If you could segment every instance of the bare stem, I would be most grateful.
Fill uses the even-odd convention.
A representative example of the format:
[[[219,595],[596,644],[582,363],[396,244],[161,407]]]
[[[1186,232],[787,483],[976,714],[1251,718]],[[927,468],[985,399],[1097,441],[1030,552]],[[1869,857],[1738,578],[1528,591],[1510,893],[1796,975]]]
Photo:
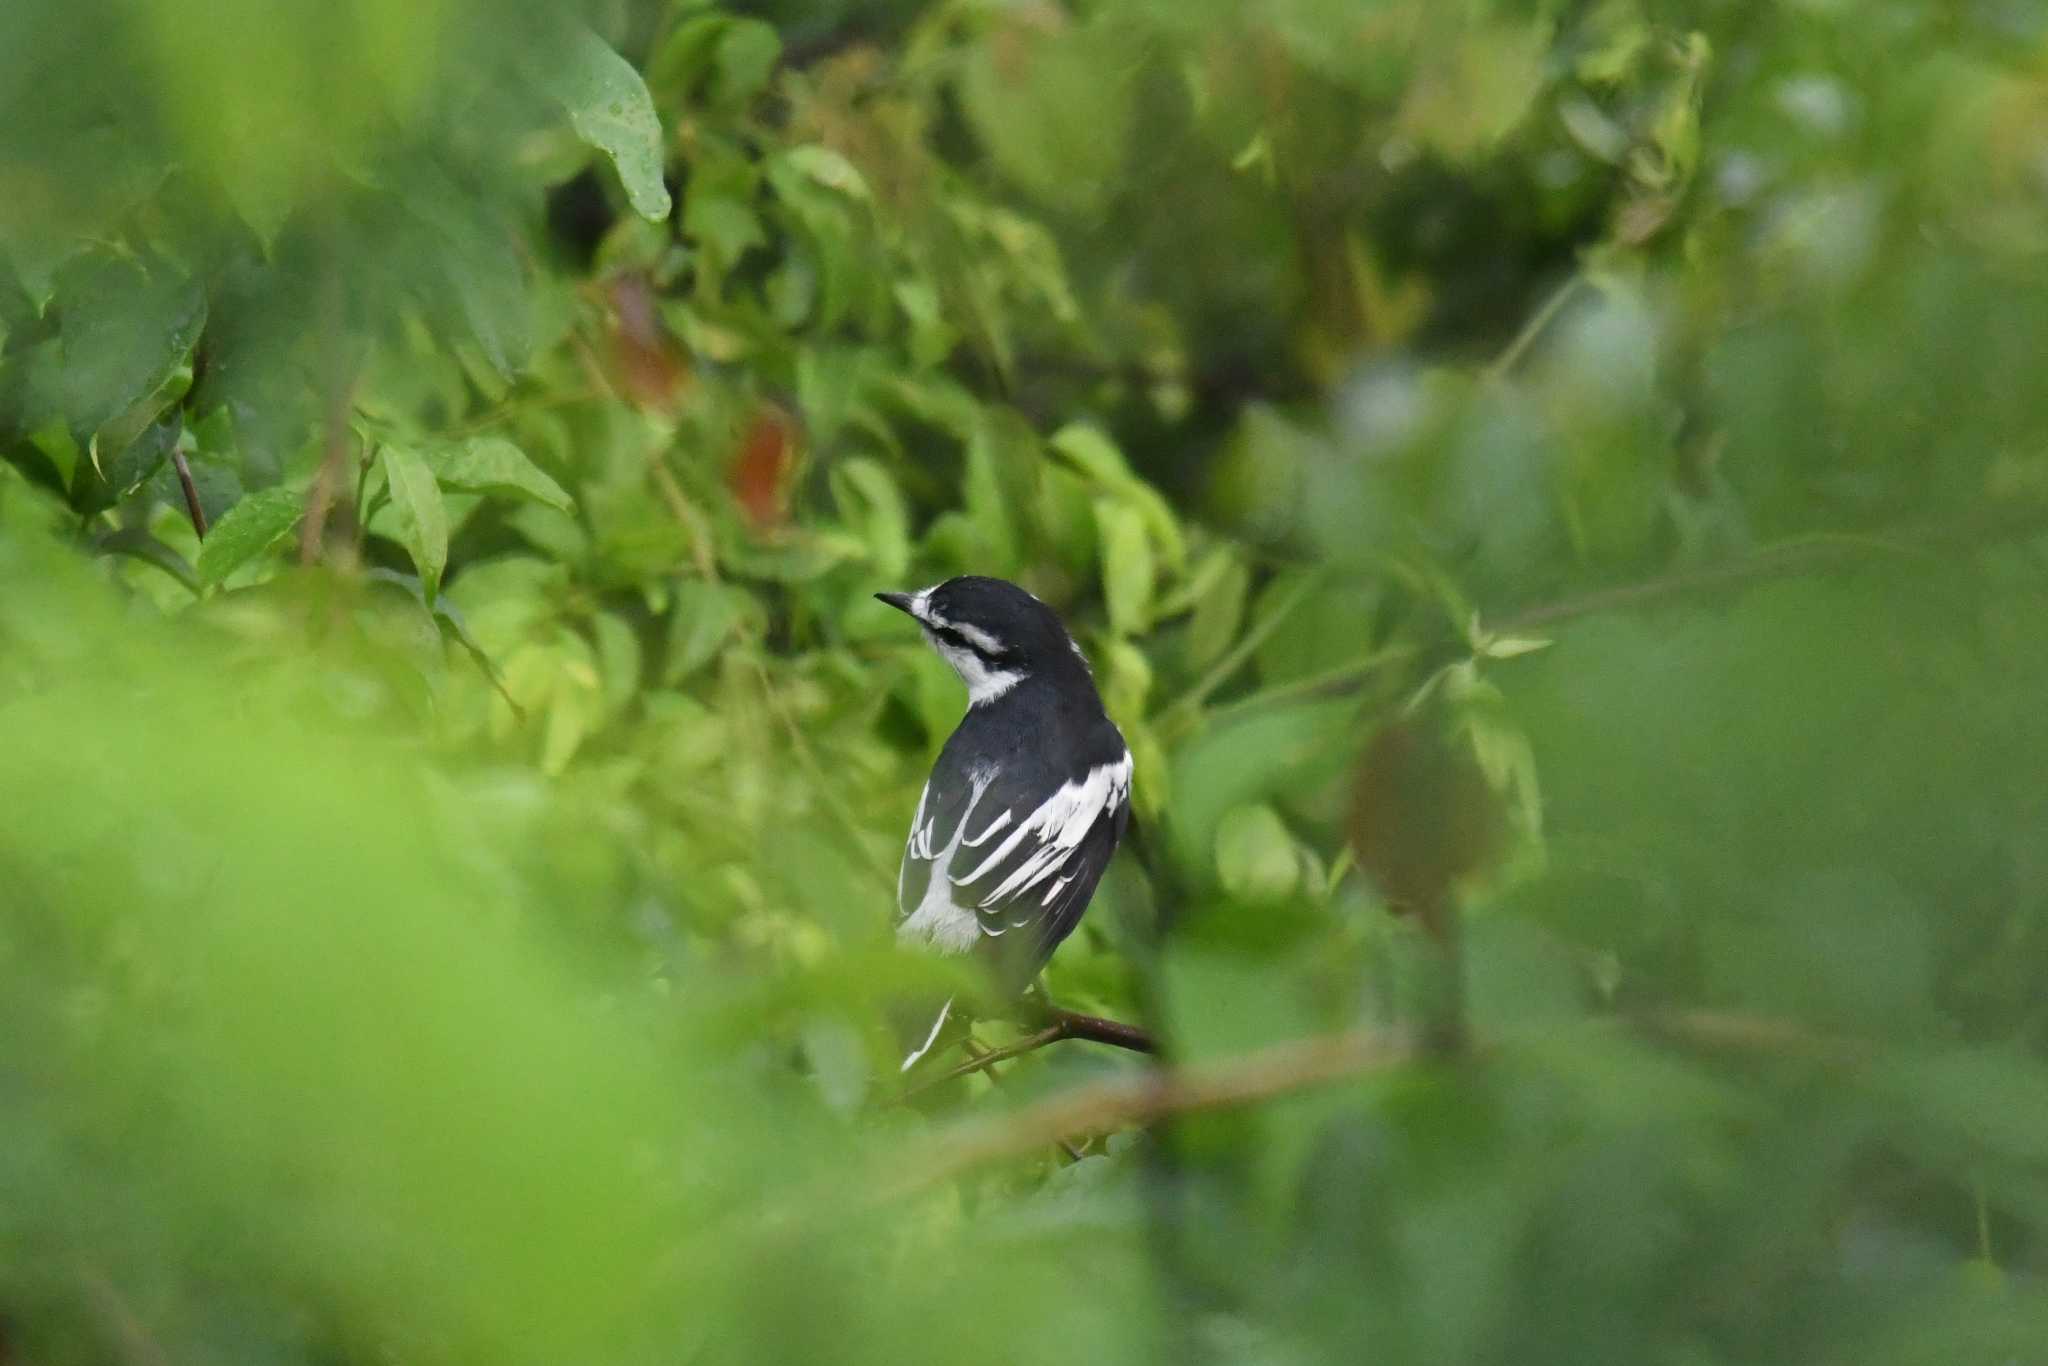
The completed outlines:
[[[941,1137],[921,1160],[905,1164],[898,1170],[909,1173],[890,1194],[905,1195],[942,1183],[979,1166],[1039,1150],[1049,1143],[1145,1124],[1172,1114],[1239,1106],[1409,1061],[1418,1053],[1407,1035],[1372,1031],[1351,1032],[1293,1041],[1213,1063],[1158,1070],[1093,1082],[1047,1098],[996,1119],[972,1121]],[[1032,1040],[1058,1030],[1053,1025]]]
[[[1013,1044],[985,1051],[969,1041],[969,1060],[918,1083],[905,1091],[904,1098],[913,1096],[975,1071],[989,1071],[997,1063],[1007,1061],[1063,1040],[1080,1039],[1149,1054],[1158,1053],[1158,1043],[1146,1029],[1129,1023],[1048,1007],[1041,1013],[1042,1027]]]
[[[1566,305],[1586,282],[1586,276],[1576,271],[1553,291],[1517,334],[1506,349],[1484,372],[1489,381],[1498,382],[1506,378],[1515,368],[1533,345],[1557,318]]]
[[[196,534],[203,541],[208,531],[208,524],[188,461],[183,451],[174,443],[171,448],[171,458],[181,486],[188,513]]]
[[[321,558],[327,523],[344,476],[351,436],[348,419],[352,406],[353,383],[351,379],[337,382],[329,395],[322,460],[309,491],[300,547],[300,562],[305,565],[317,563]]]
[[[1051,1012],[1054,1023],[1060,1030],[1059,1039],[1081,1039],[1148,1054],[1155,1054],[1159,1051],[1157,1040],[1142,1027],[1115,1020],[1056,1009]]]
[[[1025,1054],[1068,1036],[1056,1022],[1013,1044],[970,1055],[968,1060],[909,1087],[903,1094],[906,1099],[973,1072],[989,1070],[996,1064]]]
[[[1241,1107],[1432,1058],[1449,1062],[1426,1039],[1403,1031],[1360,1029],[1284,1042],[1237,1056],[1097,1080],[1001,1115],[966,1121],[939,1136],[913,1161],[891,1163],[897,1180],[877,1186],[883,1198],[906,1195],[943,1183],[980,1166],[1030,1154],[1051,1142],[1149,1124],[1173,1115]],[[1827,1066],[1853,1066],[1868,1056],[1868,1045],[1850,1038],[1818,1034],[1791,1020],[1720,1012],[1694,1011],[1635,1017],[1602,1017],[1585,1022],[1592,1030],[1626,1030],[1646,1039],[1716,1052],[1802,1058]],[[1467,1045],[1466,1058],[1485,1056],[1499,1041],[1483,1039]]]

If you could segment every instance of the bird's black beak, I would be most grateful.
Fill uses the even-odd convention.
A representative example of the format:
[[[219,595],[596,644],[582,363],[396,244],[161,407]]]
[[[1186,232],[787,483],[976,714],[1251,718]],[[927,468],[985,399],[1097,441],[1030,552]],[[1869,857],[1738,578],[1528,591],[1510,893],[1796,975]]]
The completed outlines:
[[[881,592],[873,595],[878,599],[899,610],[908,614],[912,612],[913,595],[905,593]]]

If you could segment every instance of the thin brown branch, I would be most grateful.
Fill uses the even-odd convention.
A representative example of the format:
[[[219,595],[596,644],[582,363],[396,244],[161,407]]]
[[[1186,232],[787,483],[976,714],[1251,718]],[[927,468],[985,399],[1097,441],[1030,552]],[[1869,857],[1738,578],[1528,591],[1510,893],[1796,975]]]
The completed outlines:
[[[1037,1031],[1016,1043],[978,1053],[971,1052],[967,1061],[918,1082],[904,1090],[902,1099],[908,1099],[973,1072],[990,1070],[995,1064],[1018,1057],[1066,1037],[1062,1026],[1056,1022]]]
[[[1016,1043],[981,1052],[969,1041],[969,1060],[915,1084],[903,1093],[906,1099],[973,1072],[989,1070],[995,1063],[1007,1061],[1055,1043],[1071,1039],[1091,1041],[1146,1054],[1157,1054],[1159,1045],[1145,1028],[1116,1020],[1048,1007],[1037,1016],[1046,1022],[1041,1027]]]
[[[985,1166],[1030,1155],[1050,1143],[1089,1138],[1179,1115],[1249,1106],[1432,1059],[1423,1041],[1404,1031],[1360,1029],[1284,1042],[1236,1056],[1093,1081],[1005,1113],[962,1120],[907,1150],[895,1145],[868,1173],[869,1179],[850,1181],[837,1169],[826,1184],[794,1193],[765,1207],[748,1201],[726,1230],[734,1237],[796,1237],[819,1221],[872,1210],[922,1193]],[[1795,1021],[1717,1012],[1682,1012],[1662,1015],[1596,1017],[1578,1027],[1601,1031],[1628,1030],[1670,1045],[1766,1058],[1798,1058],[1830,1065],[1853,1065],[1868,1055],[1867,1043],[1815,1033]],[[1486,1058],[1495,1041],[1483,1040],[1467,1057]]]
[[[183,451],[174,443],[171,448],[170,455],[182,489],[189,517],[198,538],[203,541],[208,531],[208,524],[188,461]]]
[[[970,1061],[969,1066],[982,1071],[993,1088],[1003,1087],[1003,1080],[995,1065],[1000,1060],[996,1055],[996,1051],[983,1046],[970,1033],[961,1040],[961,1047],[968,1054]],[[1082,1151],[1062,1137],[1056,1145],[1070,1161],[1080,1162],[1083,1155]]]
[[[1418,1055],[1407,1035],[1361,1030],[1288,1042],[1237,1057],[1094,1082],[1054,1095],[999,1118],[970,1121],[938,1137],[921,1159],[900,1165],[901,1176],[889,1194],[906,1195],[944,1182],[987,1163],[1028,1154],[1054,1142],[1150,1123],[1168,1115],[1242,1106],[1403,1063]]]
[[[1096,1081],[1062,1092],[1002,1116],[969,1120],[935,1137],[917,1160],[895,1166],[897,1180],[880,1188],[888,1198],[912,1194],[987,1164],[1030,1154],[1052,1141],[1103,1134],[1181,1114],[1246,1106],[1442,1055],[1431,1051],[1428,1041],[1405,1032],[1361,1029],[1290,1041],[1237,1056]],[[1695,1011],[1653,1015],[1599,1017],[1585,1023],[1596,1030],[1624,1029],[1661,1042],[1717,1052],[1803,1058],[1828,1065],[1852,1065],[1867,1056],[1868,1046],[1855,1039],[1819,1034],[1794,1021],[1721,1012]],[[1467,1047],[1464,1057],[1483,1057],[1495,1044],[1483,1039]]]
[[[663,448],[657,445],[650,448],[647,454],[649,471],[658,493],[671,514],[690,539],[692,559],[699,576],[708,582],[717,583],[719,579],[712,533],[706,516],[687,496],[667,464]]]
[[[1159,1050],[1156,1039],[1144,1028],[1121,1021],[1055,1009],[1052,1013],[1053,1020],[1060,1030],[1059,1038],[1087,1040],[1146,1054],[1156,1054]]]
[[[350,442],[349,415],[351,411],[354,380],[336,382],[330,393],[325,423],[322,460],[308,495],[300,548],[300,561],[304,566],[318,563],[322,553],[327,523],[343,481]]]
[[[1572,275],[1562,282],[1527,321],[1508,346],[1483,373],[1488,382],[1501,382],[1512,372],[1534,344],[1562,312],[1565,306],[1586,282],[1586,276],[1575,270]]]

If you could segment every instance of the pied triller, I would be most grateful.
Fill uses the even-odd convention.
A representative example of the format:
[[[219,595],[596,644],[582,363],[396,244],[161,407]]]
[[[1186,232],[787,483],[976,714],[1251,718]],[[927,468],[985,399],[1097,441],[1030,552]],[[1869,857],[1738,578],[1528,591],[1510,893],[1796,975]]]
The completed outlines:
[[[1002,990],[1020,994],[1078,923],[1127,825],[1133,766],[1123,738],[1106,714],[1084,656],[1051,608],[1013,583],[986,577],[963,575],[915,593],[880,593],[875,596],[911,616],[968,689],[968,711],[941,751],[918,803],[898,878],[899,941],[948,955],[977,955],[990,965]],[[936,1044],[954,1007],[950,1000],[915,1034],[906,1070]]]

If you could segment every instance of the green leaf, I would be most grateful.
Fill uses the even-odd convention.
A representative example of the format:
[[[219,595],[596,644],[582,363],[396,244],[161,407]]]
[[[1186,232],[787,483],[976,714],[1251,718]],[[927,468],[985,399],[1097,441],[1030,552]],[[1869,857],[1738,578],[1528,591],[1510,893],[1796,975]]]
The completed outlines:
[[[1375,621],[1383,594],[1379,584],[1363,578],[1320,576],[1313,571],[1289,570],[1276,574],[1254,601],[1248,615],[1268,633],[1255,652],[1260,682],[1267,686],[1297,681],[1343,667],[1370,653],[1376,644]]]
[[[633,66],[589,30],[578,25],[557,66],[551,63],[550,85],[568,112],[574,132],[587,144],[605,153],[612,160],[634,210],[651,221],[667,217],[673,204],[663,179],[663,138],[660,122],[645,83]]]
[[[1204,562],[1196,577],[1199,590],[1194,596],[1194,607],[1189,629],[1188,649],[1190,662],[1201,667],[1219,659],[1236,638],[1243,619],[1250,583],[1250,570],[1241,557],[1229,546],[1219,546]]]
[[[1236,899],[1255,905],[1270,905],[1284,900],[1294,892],[1300,880],[1301,864],[1294,843],[1279,815],[1267,804],[1236,806],[1225,813],[1217,829],[1215,840],[1218,879],[1226,892]]]
[[[424,455],[436,481],[446,490],[524,498],[570,514],[575,507],[568,493],[516,445],[503,437],[472,437],[456,445],[433,448]]]
[[[463,649],[510,709],[517,720],[524,722],[525,712],[519,702],[507,691],[504,678],[489,655],[469,628],[465,616],[446,595],[429,605],[419,577],[384,568],[374,568],[366,571],[365,578],[373,582],[387,583],[403,591],[428,612],[443,642],[457,645]]]
[[[1067,458],[1102,491],[1113,493],[1136,508],[1168,567],[1177,573],[1186,563],[1186,540],[1173,510],[1156,489],[1135,474],[1114,442],[1099,427],[1083,423],[1071,423],[1057,431],[1047,442],[1051,449]]]
[[[174,411],[142,430],[120,447],[103,442],[98,443],[102,474],[110,491],[117,495],[125,495],[144,482],[161,467],[179,438],[182,428],[178,413]]]
[[[937,289],[930,282],[919,279],[897,281],[891,292],[910,327],[908,342],[912,363],[921,369],[940,365],[951,352],[958,339],[958,334],[945,318]]]
[[[81,453],[67,423],[59,415],[42,424],[28,434],[29,443],[45,456],[56,473],[63,488],[68,489],[72,486]]]
[[[453,336],[458,323],[466,326],[493,374],[476,376],[488,393],[493,384],[511,380],[530,356],[532,312],[526,275],[513,226],[479,202],[455,178],[436,167],[412,167],[396,191],[422,235],[417,248],[433,265],[422,281],[440,322]]]
[[[1121,488],[1134,478],[1121,452],[1110,438],[1099,427],[1083,423],[1069,423],[1049,437],[1048,444],[1096,481],[1110,487]]]
[[[1103,581],[1112,629],[1122,636],[1142,635],[1151,625],[1157,574],[1156,562],[1141,514],[1127,503],[1107,498],[1097,499],[1096,513],[1103,551]]]
[[[690,18],[677,26],[659,45],[647,68],[650,82],[659,91],[664,106],[687,100],[725,109],[745,104],[764,89],[781,54],[781,41],[773,26],[760,20],[714,13]]]
[[[1480,653],[1491,659],[1507,660],[1548,648],[1555,642],[1545,638],[1510,636],[1484,638]]]
[[[1525,117],[1542,89],[1553,26],[1549,20],[1539,19],[1523,24],[1488,24],[1464,33],[1427,79],[1419,79],[1409,87],[1396,121],[1400,132],[1455,162],[1474,158],[1496,144]]]
[[[446,565],[448,529],[446,510],[432,470],[418,454],[399,446],[386,445],[381,453],[400,536],[418,569],[427,599],[431,604],[438,595],[441,577]]]
[[[840,153],[822,145],[806,144],[790,149],[783,158],[788,164],[820,184],[854,198],[866,200],[872,197],[866,181],[857,168]]]
[[[237,569],[262,554],[294,530],[305,508],[302,493],[278,486],[247,495],[227,511],[210,529],[199,551],[197,567],[201,581],[208,586],[220,584]]]
[[[730,271],[748,248],[765,246],[767,240],[759,217],[747,203],[723,194],[701,193],[694,190],[685,196],[682,214],[682,231],[703,249],[720,272]]]
[[[616,716],[624,710],[636,694],[642,682],[643,656],[639,637],[630,623],[617,613],[601,612],[591,618],[591,632],[596,648],[602,707],[605,716]]]
[[[1151,662],[1142,650],[1128,640],[1118,637],[1110,637],[1101,641],[1094,652],[1104,702],[1112,717],[1138,718],[1144,716],[1154,680]]]
[[[57,276],[57,306],[62,312],[57,349],[36,348],[27,355],[26,425],[40,434],[60,419],[79,453],[89,454],[95,474],[139,436],[189,387],[188,361],[207,316],[206,297],[196,282],[165,267],[148,270],[129,258],[99,252],[73,261]],[[38,442],[59,464],[62,442]]]
[[[793,236],[806,247],[816,267],[819,321],[830,326],[848,317],[875,318],[878,326],[890,305],[887,270],[877,254],[872,232],[866,228],[847,194],[822,184],[801,162],[784,157],[767,162],[766,175],[786,216],[802,229]]]
[[[194,594],[201,592],[202,585],[192,566],[172,547],[138,527],[127,527],[98,540],[95,547],[100,554],[124,556],[151,565],[169,575]]]
[[[1173,753],[1172,802],[1166,826],[1175,857],[1185,872],[1204,879],[1209,875],[1215,838],[1225,814],[1234,806],[1297,796],[1335,778],[1349,763],[1348,747],[1330,741],[1353,724],[1356,703],[1347,700],[1273,706],[1234,722],[1206,729]]]
[[[837,462],[830,475],[835,499],[846,522],[868,546],[877,579],[894,582],[902,579],[908,570],[910,556],[908,511],[893,478],[879,462],[859,456]]]
[[[674,602],[668,621],[668,636],[662,675],[663,682],[672,686],[684,680],[716,655],[741,623],[759,610],[759,601],[743,590],[701,580],[686,580],[674,585]]]
[[[973,553],[985,557],[986,572],[1005,574],[1012,573],[1020,557],[1013,499],[1008,495],[1003,463],[1012,458],[1016,444],[1007,425],[990,416],[979,421],[967,445],[964,498],[968,522],[978,542]]]
[[[542,771],[554,776],[564,772],[586,738],[602,724],[602,698],[598,670],[587,643],[566,629],[559,634],[554,650],[545,652],[554,673],[542,725],[539,761]]]

